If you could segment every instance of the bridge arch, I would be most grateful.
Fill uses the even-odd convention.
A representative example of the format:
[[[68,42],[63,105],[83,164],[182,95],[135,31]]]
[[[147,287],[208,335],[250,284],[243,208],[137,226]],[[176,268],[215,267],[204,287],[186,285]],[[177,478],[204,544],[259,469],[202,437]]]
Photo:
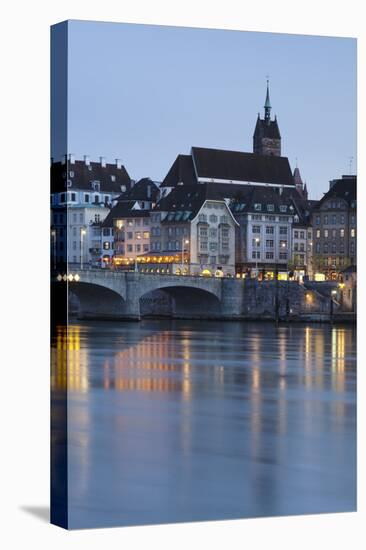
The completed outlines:
[[[126,302],[123,296],[115,290],[99,284],[78,281],[80,282],[69,282],[69,289],[70,294],[69,305],[69,311],[81,319],[123,319],[126,315]]]
[[[217,294],[209,290],[194,286],[182,285],[175,281],[175,284],[160,284],[141,295],[139,300],[141,317],[148,317],[161,316],[174,318],[205,319],[212,319],[219,318],[221,314],[221,302]]]

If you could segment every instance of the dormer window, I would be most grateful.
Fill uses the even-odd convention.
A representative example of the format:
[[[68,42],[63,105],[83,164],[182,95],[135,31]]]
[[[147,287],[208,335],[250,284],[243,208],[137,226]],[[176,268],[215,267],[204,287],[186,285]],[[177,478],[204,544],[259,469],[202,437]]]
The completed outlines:
[[[121,191],[124,193],[126,190],[126,186],[125,185],[121,185]]]
[[[294,220],[296,223],[299,222],[299,218],[298,215],[295,215],[294,218]]]
[[[69,175],[71,179],[72,178],[74,177],[74,171],[69,171]]]
[[[286,212],[287,210],[287,206],[285,205],[280,205],[280,211],[282,212]]]
[[[112,182],[115,182],[116,180],[116,176],[115,175],[111,175],[110,177]]]
[[[254,209],[257,211],[261,211],[262,207],[261,203],[255,203],[254,205]]]
[[[71,187],[72,185],[72,181],[71,180],[67,180],[67,187]]]
[[[273,213],[274,209],[274,205],[272,204],[267,204],[267,211],[272,211]]]
[[[92,182],[92,187],[94,191],[98,191],[99,193],[100,189],[100,182],[98,181],[92,181],[91,184]]]

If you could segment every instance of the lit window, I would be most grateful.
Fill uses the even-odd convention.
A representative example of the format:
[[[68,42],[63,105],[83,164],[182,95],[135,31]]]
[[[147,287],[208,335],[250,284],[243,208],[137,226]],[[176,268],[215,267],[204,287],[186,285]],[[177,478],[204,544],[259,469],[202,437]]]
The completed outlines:
[[[351,237],[355,237],[355,230],[356,232],[355,228],[351,228]]]

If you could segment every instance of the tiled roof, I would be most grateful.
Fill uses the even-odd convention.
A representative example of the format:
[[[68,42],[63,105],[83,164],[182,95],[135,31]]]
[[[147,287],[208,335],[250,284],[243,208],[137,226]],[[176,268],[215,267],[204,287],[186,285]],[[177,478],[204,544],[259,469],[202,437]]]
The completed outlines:
[[[150,210],[134,209],[132,208],[136,203],[136,201],[119,201],[110,211],[105,219],[102,224],[103,227],[112,227],[114,219],[139,218],[149,217]]]
[[[92,182],[96,181],[100,183],[100,192],[118,193],[122,191],[124,185],[128,191],[131,185],[131,180],[124,166],[118,168],[116,164],[112,164],[106,163],[105,167],[99,162],[91,162],[88,164],[83,160],[77,160],[71,163],[64,164],[60,162],[55,162],[51,164],[51,192],[61,192],[68,189],[93,191]],[[68,181],[71,185],[66,185]]]
[[[192,155],[198,179],[199,178],[220,179],[220,180],[249,182],[260,183],[269,183],[283,185],[294,185],[293,178],[287,156],[283,157],[233,151],[192,147]]]
[[[357,176],[342,176],[342,179],[333,180],[334,182],[330,189],[324,195],[318,204],[318,208],[326,201],[333,198],[342,199],[346,201],[350,205],[352,201],[356,201],[357,189]]]
[[[182,183],[186,185],[197,183],[197,179],[195,175],[193,163],[191,155],[178,155],[163,181],[161,184],[161,187],[175,187],[178,183]]]

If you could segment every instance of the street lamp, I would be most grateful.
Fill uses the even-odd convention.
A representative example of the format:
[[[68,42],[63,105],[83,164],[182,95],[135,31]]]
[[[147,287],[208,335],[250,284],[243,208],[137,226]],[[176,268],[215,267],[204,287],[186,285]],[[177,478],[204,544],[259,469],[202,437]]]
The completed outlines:
[[[255,253],[256,257],[256,277],[258,280],[258,252],[256,249]],[[260,246],[257,244],[261,241],[260,240],[257,236],[257,238],[255,238],[256,247]]]
[[[182,272],[183,274],[184,262],[184,246],[185,244],[189,244],[190,241],[184,237],[182,239]]]
[[[56,248],[56,237],[57,239],[56,229],[55,229],[51,231],[53,248],[53,267],[55,271],[56,269],[56,253],[57,255]]]
[[[86,230],[83,228],[81,228],[80,233],[80,265],[81,271],[83,268],[83,249],[84,251],[83,244],[83,238],[86,234]]]

